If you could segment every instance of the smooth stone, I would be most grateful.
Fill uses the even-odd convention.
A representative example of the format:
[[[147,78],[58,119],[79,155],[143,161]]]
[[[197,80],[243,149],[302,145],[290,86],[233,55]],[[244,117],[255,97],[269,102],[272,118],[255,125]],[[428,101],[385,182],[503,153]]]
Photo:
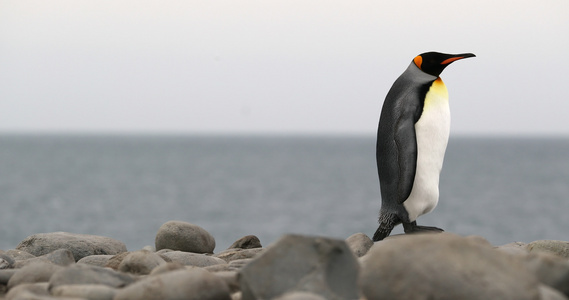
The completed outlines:
[[[210,272],[214,273],[228,271],[237,271],[238,269],[226,263],[224,264],[212,265],[213,266],[204,267],[204,269]]]
[[[349,247],[356,257],[360,257],[365,255],[374,244],[374,243],[368,236],[363,233],[355,233],[346,239],[346,243],[347,243]]]
[[[92,235],[63,232],[54,232],[52,233],[41,233],[32,235],[28,237],[19,244],[15,249],[25,251],[36,256],[44,255],[59,249],[67,249],[71,251],[76,261],[80,260],[84,257],[92,255],[112,255],[127,251],[125,244],[117,240],[107,237]]]
[[[202,254],[193,253],[178,251],[172,251],[170,252],[162,253],[161,255],[169,258],[173,262],[177,262],[187,266],[205,267],[222,264],[227,264],[224,260],[219,258]]]
[[[253,248],[249,249],[231,248],[233,249],[228,249],[221,252],[213,255],[213,257],[217,257],[224,260],[224,261],[228,263],[234,260],[252,258],[256,256],[260,253],[266,249],[262,248]]]
[[[67,266],[75,263],[74,257],[71,251],[67,249],[59,249],[54,251],[47,254],[41,256],[35,257],[29,259],[16,261],[14,265],[15,268],[21,268],[27,265],[38,262],[44,262],[62,266]]]
[[[514,242],[506,244],[494,248],[497,250],[501,251],[505,253],[517,255],[526,255],[530,252],[527,249],[527,244],[522,242]]]
[[[229,262],[229,266],[238,270],[242,268],[254,260],[253,258],[250,258],[246,259],[240,259]]]
[[[111,257],[107,262],[105,266],[105,267],[115,269],[113,270],[118,270],[118,268],[123,259],[131,253],[132,252],[122,252]]]
[[[97,284],[75,284],[73,285],[63,285],[57,286],[51,289],[51,293],[53,296],[69,298],[67,297],[76,297],[84,299],[95,300],[113,300],[116,293],[117,289],[105,285]]]
[[[531,242],[527,245],[527,249],[531,252],[546,252],[560,256],[566,259],[569,259],[569,242],[564,241],[552,240],[539,240]]]
[[[224,281],[229,288],[230,292],[230,293],[234,293],[240,291],[240,288],[237,271],[222,271],[213,273],[216,276]]]
[[[163,264],[153,269],[149,275],[156,275],[173,271],[178,270],[186,269],[186,266],[177,262],[168,262],[165,264]]]
[[[360,274],[360,284],[362,292],[367,299],[460,299],[464,300],[499,299],[535,300],[539,299],[538,281],[525,266],[522,261],[513,256],[494,250],[492,246],[475,238],[464,238],[447,232],[437,234],[420,234],[408,235],[375,243],[368,253],[360,259],[362,270]]]
[[[521,258],[524,262],[527,268],[537,277],[540,282],[557,290],[569,297],[569,260],[563,258],[559,256],[546,252],[535,252]]]
[[[0,270],[13,268],[15,261],[13,258],[8,255],[0,253]]]
[[[39,283],[26,283],[20,284],[10,289],[6,295],[6,299],[10,300],[13,299],[25,299],[26,296],[31,298],[28,299],[35,299],[31,296],[50,296],[48,289],[48,282],[41,282]]]
[[[163,264],[166,264],[166,261],[159,255],[153,252],[142,250],[138,251],[130,252],[121,262],[118,267],[118,271],[140,275],[147,275],[156,267]]]
[[[82,258],[78,261],[76,263],[92,265],[101,267],[105,267],[109,261],[115,255],[93,255]]]
[[[16,286],[21,284],[28,283],[48,282],[54,273],[55,273],[59,270],[64,269],[64,267],[50,263],[38,261],[34,263],[27,265],[17,270],[9,280],[7,286],[9,290]]]
[[[294,292],[290,292],[276,298],[273,300],[325,300],[327,299],[317,294],[306,292],[300,292],[296,291]]]
[[[124,288],[117,291],[114,300],[130,300],[134,299],[141,300],[176,300],[180,299],[189,300],[231,300],[229,289],[223,280],[205,270],[198,268],[191,268],[193,269],[178,270],[152,276],[148,276]]]
[[[568,298],[566,297],[560,292],[546,285],[541,284],[539,287],[539,291],[540,295],[539,300],[568,300]]]
[[[293,291],[302,291],[317,294],[327,299],[359,299],[357,281],[359,266],[357,259],[349,248],[344,240],[298,235],[285,235],[278,240],[265,251],[243,267],[239,272],[239,278],[243,300],[260,299],[271,299]]]
[[[239,292],[234,292],[236,293],[231,294],[231,300],[242,300],[242,294],[239,290]]]
[[[84,264],[76,264],[71,266],[61,269],[53,274],[49,281],[51,289],[57,286],[75,284],[100,284],[115,288],[121,288],[135,282],[135,277],[125,273],[118,272],[109,268],[105,268]]]
[[[9,280],[18,270],[16,269],[3,269],[5,270],[0,270],[0,285],[7,285],[7,284]]]
[[[11,257],[16,261],[25,260],[30,259],[35,257],[37,257],[27,252],[15,249],[11,249],[4,252],[4,254]]]
[[[248,249],[261,248],[262,246],[260,241],[258,237],[254,235],[248,235],[246,236],[241,238],[234,242],[228,249],[232,249],[236,248],[243,249]]]
[[[200,226],[185,222],[179,221],[168,221],[161,226],[158,231],[155,240],[155,244],[156,250],[167,249],[196,253],[213,253],[215,246],[215,240],[212,235]]]

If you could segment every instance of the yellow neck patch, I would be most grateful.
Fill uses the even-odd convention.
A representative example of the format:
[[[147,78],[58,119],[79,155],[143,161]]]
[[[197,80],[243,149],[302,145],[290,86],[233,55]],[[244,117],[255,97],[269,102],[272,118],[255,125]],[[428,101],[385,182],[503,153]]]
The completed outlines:
[[[428,92],[427,92],[424,105],[424,109],[430,106],[440,104],[444,104],[448,103],[448,91],[445,84],[439,76],[432,84]]]

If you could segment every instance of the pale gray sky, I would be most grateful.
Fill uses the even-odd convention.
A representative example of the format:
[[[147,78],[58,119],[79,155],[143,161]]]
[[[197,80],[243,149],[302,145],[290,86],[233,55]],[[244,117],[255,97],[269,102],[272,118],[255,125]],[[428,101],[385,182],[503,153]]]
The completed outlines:
[[[383,98],[393,82],[405,69],[415,55],[428,51],[455,53],[472,52],[478,57],[454,63],[441,74],[450,94],[453,134],[569,134],[569,0],[528,1],[419,1],[293,1],[172,1],[0,0],[0,132],[22,131],[246,132],[375,133]]]

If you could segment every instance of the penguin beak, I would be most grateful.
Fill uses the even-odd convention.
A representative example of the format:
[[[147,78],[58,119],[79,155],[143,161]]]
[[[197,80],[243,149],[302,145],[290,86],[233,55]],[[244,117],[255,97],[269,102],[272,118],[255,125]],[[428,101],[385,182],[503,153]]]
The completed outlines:
[[[463,54],[458,54],[441,62],[440,64],[443,65],[447,65],[457,60],[458,60],[471,57],[475,57],[475,55],[471,53],[467,53]]]

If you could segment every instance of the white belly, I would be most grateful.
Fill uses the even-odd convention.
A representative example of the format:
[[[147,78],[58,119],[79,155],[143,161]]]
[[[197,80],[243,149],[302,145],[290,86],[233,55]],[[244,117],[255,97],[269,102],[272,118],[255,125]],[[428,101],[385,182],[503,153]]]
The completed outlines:
[[[419,120],[415,125],[418,149],[417,166],[414,184],[410,195],[404,203],[411,222],[416,220],[419,216],[427,213],[434,209],[438,202],[439,194],[439,177],[442,167],[450,130],[450,114],[447,88],[439,77],[435,82],[430,89],[426,96],[423,112]]]

